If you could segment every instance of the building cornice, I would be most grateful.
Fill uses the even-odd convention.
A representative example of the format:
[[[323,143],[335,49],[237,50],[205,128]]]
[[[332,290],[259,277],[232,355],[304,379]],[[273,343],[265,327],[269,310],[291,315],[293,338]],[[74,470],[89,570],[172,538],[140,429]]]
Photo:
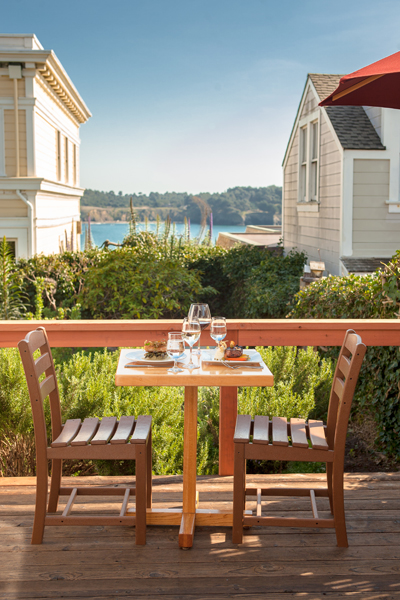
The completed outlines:
[[[56,55],[52,50],[0,50],[0,62],[9,63],[17,62],[20,63],[25,63],[26,68],[33,66],[50,86],[70,112],[81,124],[85,123],[92,115]]]
[[[11,191],[15,190],[28,191],[36,191],[61,194],[63,195],[81,197],[84,192],[84,188],[74,187],[67,184],[53,181],[42,178],[28,177],[0,177],[1,189]]]

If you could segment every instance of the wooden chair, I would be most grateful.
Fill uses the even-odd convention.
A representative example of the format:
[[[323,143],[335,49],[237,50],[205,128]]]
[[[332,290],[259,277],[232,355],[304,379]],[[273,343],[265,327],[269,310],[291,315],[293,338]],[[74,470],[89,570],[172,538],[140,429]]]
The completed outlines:
[[[35,514],[31,544],[38,544],[42,542],[45,525],[65,526],[70,525],[136,525],[136,544],[146,544],[146,508],[151,508],[152,496],[151,445],[151,416],[145,416],[123,416],[118,421],[116,417],[104,417],[101,421],[96,418],[86,418],[82,424],[80,419],[71,419],[62,424],[59,392],[53,360],[45,329],[41,327],[29,333],[18,345],[27,381],[32,408],[35,434],[37,483]],[[136,460],[136,484],[134,488],[98,487],[61,487],[62,459]],[[75,500],[78,495],[122,496],[122,507],[118,516],[105,514],[96,516],[70,515]],[[49,395],[52,431],[52,442],[48,448],[44,408],[44,401]],[[61,515],[48,514],[56,512],[60,495],[70,495],[65,508]],[[136,515],[125,516],[127,507],[131,494],[136,496]],[[52,463],[50,493],[47,513],[46,508],[48,489],[48,462],[50,458]],[[39,348],[40,356],[35,359],[34,354]],[[44,372],[45,378],[41,381],[40,377]]]
[[[243,527],[255,525],[296,527],[335,528],[337,545],[343,547],[348,547],[345,519],[343,479],[345,444],[349,417],[354,392],[366,348],[361,339],[353,330],[348,330],[346,334],[339,356],[333,380],[329,404],[326,428],[322,421],[311,420],[307,423],[304,419],[291,418],[289,423],[283,417],[273,417],[271,422],[267,416],[255,416],[253,422],[250,415],[239,415],[237,419],[234,441],[235,463],[234,468],[233,543],[243,543]],[[326,489],[270,488],[256,489],[246,488],[246,459],[265,460],[326,462],[327,484]],[[262,496],[310,496],[313,518],[302,518],[262,516],[261,502]],[[319,518],[316,503],[317,496],[328,497],[333,518],[325,519]],[[246,514],[245,509],[246,495],[257,496],[257,505],[256,516]]]

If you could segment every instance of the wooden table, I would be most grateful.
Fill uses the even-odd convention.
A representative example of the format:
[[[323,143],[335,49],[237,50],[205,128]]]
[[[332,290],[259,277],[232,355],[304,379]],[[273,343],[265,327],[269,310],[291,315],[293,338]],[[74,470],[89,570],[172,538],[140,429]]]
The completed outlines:
[[[157,525],[180,525],[179,538],[179,544],[181,548],[190,548],[193,544],[195,525],[204,526],[232,526],[232,511],[208,510],[203,510],[198,507],[198,497],[196,493],[197,453],[197,416],[198,386],[273,386],[273,376],[266,366],[261,370],[249,370],[243,369],[233,370],[218,364],[210,366],[201,365],[199,369],[191,371],[185,369],[182,373],[172,374],[167,372],[167,368],[124,368],[129,361],[126,356],[130,349],[122,349],[115,378],[116,386],[185,386],[184,415],[184,448],[183,471],[183,509],[148,509],[147,518],[147,523]],[[131,508],[128,512],[134,512]]]

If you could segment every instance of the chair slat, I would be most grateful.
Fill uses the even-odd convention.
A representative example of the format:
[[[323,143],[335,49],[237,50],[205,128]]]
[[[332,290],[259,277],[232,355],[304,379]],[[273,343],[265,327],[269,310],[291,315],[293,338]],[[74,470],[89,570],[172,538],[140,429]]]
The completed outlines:
[[[334,383],[334,390],[340,401],[342,399],[344,390],[344,382],[341,378],[337,377]]]
[[[49,353],[44,353],[44,354],[39,357],[39,358],[35,360],[35,373],[37,378],[39,378],[51,365],[51,361]]]
[[[313,515],[314,519],[318,519],[319,517],[316,502],[315,494],[314,490],[310,489],[310,498]]]
[[[45,345],[46,341],[44,332],[39,329],[27,333],[26,339],[29,348],[29,352],[32,354],[37,350]]]
[[[339,369],[345,378],[347,378],[350,370],[351,362],[349,358],[343,355],[342,354],[339,364]]]
[[[353,333],[347,336],[344,346],[351,354],[354,354],[356,350],[358,342],[359,343],[361,343],[361,339],[357,334]]]
[[[287,419],[283,417],[272,417],[272,441],[273,445],[277,445],[288,446],[289,444],[287,432]]]
[[[261,416],[257,415],[254,419],[253,443],[269,444],[269,416]]]
[[[256,515],[258,516],[262,516],[262,491],[260,487],[258,490],[257,488],[257,500]]]
[[[114,435],[110,441],[111,444],[122,444],[127,443],[129,437],[132,433],[134,425],[135,420],[135,416],[122,416],[119,421],[117,429]]]
[[[65,508],[62,514],[63,518],[69,516],[76,498],[78,490],[78,488],[73,488],[72,492],[69,498]]]
[[[248,443],[250,436],[250,432],[252,420],[250,415],[238,415],[237,417],[235,430],[234,435],[234,442]]]
[[[75,438],[71,442],[71,446],[82,446],[87,445],[94,436],[98,428],[99,422],[99,418],[85,418],[85,419],[81,427],[79,432]]]
[[[322,421],[313,420],[309,420],[308,425],[309,425],[310,437],[313,449],[328,450],[329,448],[325,435],[325,431],[324,426]]]
[[[131,439],[131,443],[144,443],[147,439],[150,433],[151,429],[151,425],[152,417],[150,416],[138,416],[133,434]]]
[[[50,376],[46,378],[40,383],[41,399],[44,400],[54,389],[55,391],[55,380],[53,375],[50,375]]]
[[[99,428],[96,434],[91,441],[91,445],[102,444],[107,444],[114,433],[116,428],[117,422],[117,417],[104,417],[101,421]]]
[[[67,420],[60,435],[51,443],[51,447],[55,448],[60,447],[64,447],[68,445],[75,437],[79,430],[81,425],[81,419],[70,419],[72,420]]]
[[[304,419],[296,418],[290,418],[290,433],[292,441],[292,446],[299,447],[308,448],[308,444],[306,432],[305,421]]]

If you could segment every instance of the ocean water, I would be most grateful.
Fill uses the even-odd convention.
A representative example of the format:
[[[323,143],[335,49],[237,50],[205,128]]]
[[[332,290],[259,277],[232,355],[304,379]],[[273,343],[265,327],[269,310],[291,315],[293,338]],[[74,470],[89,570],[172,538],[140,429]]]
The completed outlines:
[[[123,240],[129,229],[129,223],[91,223],[91,232],[92,238],[96,246],[101,246],[105,240],[116,243],[122,243]],[[213,227],[213,240],[215,244],[220,232],[225,232],[240,233],[245,231],[246,226],[218,225]],[[198,237],[200,230],[200,224],[191,224],[191,238]],[[175,231],[178,236],[184,234],[184,224],[175,224]],[[88,223],[83,223],[81,239],[81,249],[83,249],[85,236],[84,233]],[[156,231],[156,223],[148,223],[148,229],[151,231]],[[137,228],[145,230],[145,223],[139,223]]]

